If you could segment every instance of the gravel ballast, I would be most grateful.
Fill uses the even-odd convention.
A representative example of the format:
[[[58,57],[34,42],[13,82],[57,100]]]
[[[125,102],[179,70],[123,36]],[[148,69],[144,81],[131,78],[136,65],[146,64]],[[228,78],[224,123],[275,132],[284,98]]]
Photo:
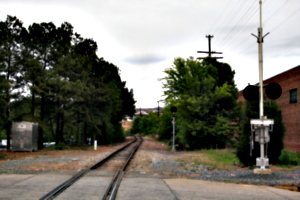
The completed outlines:
[[[254,174],[253,171],[245,168],[234,171],[216,170],[210,166],[201,164],[195,165],[194,163],[178,161],[178,158],[186,156],[187,153],[173,152],[168,151],[166,146],[150,138],[144,138],[144,142],[137,152],[133,159],[127,168],[127,171],[144,172],[148,173],[152,172],[167,175],[172,178],[177,177],[182,177],[205,180],[238,183],[250,184],[269,185],[273,186],[282,185],[290,185],[300,187],[300,167],[289,171],[280,171],[272,170],[272,174]],[[45,152],[41,152],[40,155],[30,154],[26,157],[10,160],[4,160],[0,161],[0,174],[32,174],[73,172],[74,173],[91,166],[122,145],[111,146],[113,147],[100,148],[96,151],[88,150],[90,151],[67,152],[62,155],[53,156],[51,151],[47,156]]]
[[[198,170],[194,169],[190,169],[188,165],[181,162],[171,161],[159,161],[152,164],[152,169],[161,173],[167,173],[180,176],[185,176],[190,178],[197,179],[213,181],[232,182],[236,183],[253,184],[269,185],[273,186],[278,185],[289,185],[300,186],[300,168],[293,171],[286,172],[278,171],[274,171],[270,174],[254,174],[253,170],[226,171],[220,170],[210,170],[209,166],[199,165]]]

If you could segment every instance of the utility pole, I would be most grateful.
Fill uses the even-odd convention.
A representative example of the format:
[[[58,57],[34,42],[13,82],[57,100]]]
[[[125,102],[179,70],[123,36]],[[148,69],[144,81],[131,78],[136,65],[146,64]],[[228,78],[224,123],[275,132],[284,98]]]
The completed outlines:
[[[158,118],[160,114],[160,112],[159,114],[160,110],[159,105],[159,101],[157,101],[158,105],[158,110],[157,108],[158,114]]]
[[[173,106],[172,105],[171,109],[170,109],[173,114],[173,118],[172,122],[173,126],[173,130],[172,135],[173,135],[172,140],[172,151],[176,151],[175,146],[175,123],[176,125],[175,116],[177,111],[177,107]]]
[[[256,159],[256,166],[259,168],[254,169],[254,173],[259,174],[270,174],[272,170],[268,169],[269,161],[264,151],[264,144],[269,142],[270,140],[269,131],[272,131],[272,127],[274,123],[274,120],[268,119],[264,116],[263,93],[263,47],[262,49],[263,44],[263,40],[265,36],[269,34],[269,33],[263,36],[262,21],[262,0],[259,0],[260,17],[259,15],[260,26],[258,29],[258,36],[257,36],[253,34],[252,35],[257,38],[258,48],[259,73],[259,119],[253,119],[250,121],[252,132],[256,133],[255,134],[255,141],[259,142],[260,146],[260,157]]]
[[[213,53],[214,54],[222,54],[222,52],[219,52],[211,51],[211,39],[215,36],[211,35],[206,35],[206,38],[208,38],[208,49],[210,50],[206,51],[197,51],[197,53],[207,53],[209,57],[211,57]],[[224,57],[213,57],[217,59],[221,59]],[[197,59],[203,59],[206,57],[200,57]]]
[[[258,36],[257,36],[253,34],[252,35],[257,38],[258,47],[259,57],[258,56],[259,64],[259,98],[260,96],[259,109],[260,114],[259,118],[262,119],[264,116],[263,97],[263,40],[269,33],[263,36],[262,19],[262,2],[263,1],[259,0],[260,8],[260,26],[258,29]]]

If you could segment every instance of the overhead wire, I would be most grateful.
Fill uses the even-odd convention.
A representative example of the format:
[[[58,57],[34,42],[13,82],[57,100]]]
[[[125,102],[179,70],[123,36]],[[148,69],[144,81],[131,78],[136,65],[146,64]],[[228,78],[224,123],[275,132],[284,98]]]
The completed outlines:
[[[275,31],[280,27],[286,22],[292,18],[296,13],[300,12],[300,7],[297,9],[293,11],[295,12],[293,12],[282,21],[278,23],[275,27],[270,30],[270,32],[274,32]],[[268,21],[277,13],[284,7],[288,5],[287,3],[291,0],[286,0],[284,3],[280,4],[276,10],[263,22],[266,23]],[[254,44],[254,43],[250,45],[243,49],[240,53],[242,54],[248,51]],[[266,3],[267,0],[265,0]],[[270,2],[272,1],[267,1]]]
[[[217,19],[216,23],[214,23],[212,27],[209,29],[209,33],[211,33],[211,32],[215,27],[217,23],[218,25],[218,23],[224,14],[228,7],[231,3],[232,0],[230,0],[230,1],[223,10],[220,14],[218,18]]]
[[[251,49],[253,48],[251,47],[257,46],[255,42],[252,43],[248,45],[240,51],[240,54],[244,54],[245,53]],[[270,1],[266,0],[263,3],[262,1],[262,6],[265,7],[270,7],[268,8],[272,7],[270,8],[274,7],[274,0]],[[247,41],[245,40],[244,39],[242,43],[239,43],[239,46],[244,46],[240,44],[243,44]],[[255,12],[256,14],[259,10],[259,7],[258,7]],[[251,37],[250,33],[249,36],[247,33],[246,37]],[[272,5],[268,5],[271,3],[272,3]],[[282,0],[278,0],[280,1]],[[288,1],[290,0],[286,0]]]
[[[275,12],[264,21],[265,24],[267,22],[277,13],[285,6],[286,6],[289,1],[290,0],[286,0]]]
[[[248,25],[247,24],[250,19],[252,19],[256,12],[258,12],[258,9],[254,10],[254,13],[253,10],[254,7],[256,2],[253,2],[252,4],[247,10],[244,14],[235,24],[230,30],[225,37],[224,37],[219,46],[219,48],[223,47],[223,46],[231,41],[231,40],[236,39],[235,36],[236,35],[241,31],[242,31],[246,29]],[[233,33],[233,31],[238,25],[239,27]],[[244,24],[243,22],[241,25],[239,25],[242,20],[244,20]],[[229,37],[230,35],[230,39],[226,39]],[[252,13],[251,13],[250,11],[252,11]],[[249,11],[250,12],[250,16],[249,13]]]
[[[286,20],[281,21],[278,25],[274,27],[271,31],[272,32],[276,30],[281,26],[292,17],[298,12],[300,11],[300,7],[292,13],[286,18],[284,19]]]
[[[224,24],[228,26],[226,27],[224,33],[225,31],[225,35],[230,29],[230,26],[234,20],[236,15],[241,11],[243,6],[245,5],[242,1],[238,1],[238,2],[230,13],[227,18],[225,18],[222,24],[222,28],[219,28],[217,32],[221,32],[221,29],[226,26],[224,26]],[[223,42],[223,41],[226,36],[221,39],[221,42]],[[218,47],[218,44],[217,45]]]
[[[229,1],[231,2],[227,4],[226,9],[224,9],[217,19],[216,23],[214,23],[210,29],[210,32],[215,30],[217,32],[213,34],[220,34],[221,38],[220,42],[215,43],[218,49],[226,45],[230,46],[234,45],[233,40],[237,41],[242,40],[237,44],[239,44],[238,48],[240,53],[244,53],[250,50],[256,43],[254,42],[246,46],[247,45],[243,45],[248,41],[246,37],[251,37],[250,32],[248,36],[248,34],[238,34],[244,32],[250,28],[251,21],[256,14],[259,10],[259,6],[255,10],[255,3],[258,3],[258,0],[254,0],[253,2],[247,10],[243,9],[246,3],[242,1],[238,1],[236,5],[231,7],[233,9],[229,10],[232,0]],[[285,7],[289,5],[290,0],[285,0],[283,3],[281,0],[277,1],[273,0],[272,1],[268,0],[263,0],[263,6],[268,9],[267,16],[263,23],[269,22],[271,19]],[[290,15],[286,17],[275,26],[271,31],[272,32],[276,30],[280,27],[287,21],[300,11],[300,7],[290,14]],[[229,12],[228,16],[224,17],[227,12]],[[241,11],[243,14],[241,15]]]

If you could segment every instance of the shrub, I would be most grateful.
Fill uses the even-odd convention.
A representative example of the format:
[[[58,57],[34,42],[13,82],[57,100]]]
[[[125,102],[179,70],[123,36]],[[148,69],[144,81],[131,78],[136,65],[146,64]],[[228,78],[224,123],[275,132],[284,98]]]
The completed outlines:
[[[57,143],[59,144],[55,145],[55,150],[63,150],[67,148],[67,145],[63,143]]]
[[[287,150],[283,150],[280,157],[279,158],[279,164],[282,165],[287,165],[285,166],[294,165],[300,165],[300,154],[298,153]]]
[[[239,140],[239,144],[237,150],[237,156],[241,162],[246,166],[252,166],[256,164],[256,158],[260,156],[260,147],[258,142],[254,142],[254,149],[252,152],[252,156],[250,156],[250,142],[249,138],[251,133],[250,119],[257,119],[259,115],[258,112],[259,111],[258,106],[258,100],[253,102],[247,102],[246,106],[245,115],[243,119],[244,122],[242,126],[242,133]],[[270,164],[279,164],[279,157],[283,148],[283,140],[284,136],[285,128],[282,122],[282,117],[281,112],[278,107],[275,101],[270,101],[265,103],[264,108],[266,117],[267,115],[269,119],[274,119],[273,132],[270,133],[270,141],[267,146],[267,149],[269,161]]]

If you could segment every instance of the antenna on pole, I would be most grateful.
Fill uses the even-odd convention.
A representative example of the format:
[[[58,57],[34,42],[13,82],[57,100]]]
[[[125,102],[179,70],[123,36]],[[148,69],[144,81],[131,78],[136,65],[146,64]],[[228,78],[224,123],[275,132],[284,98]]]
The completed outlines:
[[[197,51],[197,53],[207,53],[209,57],[211,57],[213,53],[214,54],[222,54],[222,52],[219,52],[211,51],[211,39],[215,36],[211,35],[206,35],[206,38],[208,38],[208,47],[209,51]],[[221,59],[224,57],[213,57],[217,59]],[[200,57],[197,59],[203,59],[206,57]]]

